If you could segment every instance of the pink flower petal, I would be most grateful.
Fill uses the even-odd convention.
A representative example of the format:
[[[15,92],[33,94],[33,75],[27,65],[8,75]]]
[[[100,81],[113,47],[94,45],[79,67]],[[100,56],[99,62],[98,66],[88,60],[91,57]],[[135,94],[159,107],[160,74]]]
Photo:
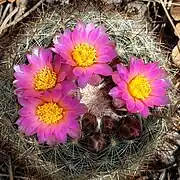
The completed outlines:
[[[79,87],[84,88],[87,84],[90,78],[90,76],[86,76],[83,74],[80,76],[79,76],[77,80],[78,82]]]
[[[15,122],[15,124],[20,126],[22,121],[23,121],[23,119],[25,118],[21,117]]]
[[[20,80],[25,80],[28,81],[26,80],[33,81],[34,77],[32,76],[34,75],[32,71],[26,71],[22,73],[16,72],[15,71],[14,76],[17,80],[22,81]]]
[[[33,126],[30,126],[30,127],[23,131],[26,131],[24,133],[28,136],[34,135],[36,132],[37,127]]]
[[[66,79],[72,81],[77,79],[78,78],[74,75],[73,70],[75,68],[70,67],[70,69],[67,75]]]
[[[18,103],[23,106],[28,105],[26,104],[30,104],[29,103],[28,99],[24,97],[19,97],[19,95],[17,99],[18,99]]]
[[[42,124],[40,122],[36,121],[35,122],[31,122],[31,126],[29,126],[29,123],[25,131],[25,133],[28,137],[29,136],[36,134],[38,127]]]
[[[130,94],[128,90],[127,83],[126,84],[123,80],[122,82],[118,84],[118,88],[121,95],[121,98],[124,100],[129,100],[133,101],[133,98]]]
[[[56,45],[53,45],[56,47],[52,47],[50,48],[54,53],[59,54],[60,54],[59,50],[58,50]]]
[[[31,78],[23,79],[25,78],[21,79],[18,78],[18,80],[14,81],[14,85],[18,88],[31,89],[35,88],[34,87],[33,82],[29,79]]]
[[[75,28],[80,31],[84,29],[85,29],[85,25],[83,21],[79,21],[79,23],[78,21]]]
[[[77,87],[78,86],[74,83],[70,81],[65,80],[65,82],[64,80],[61,84],[62,88],[62,93],[65,95],[69,94],[70,92],[71,91],[76,89]]]
[[[99,74],[105,76],[110,76],[112,73],[112,68],[107,64],[95,64],[91,66],[91,67],[95,74]]]
[[[169,81],[164,79],[158,79],[156,80],[151,82],[151,86],[154,88],[160,87],[163,88],[167,89],[168,88],[171,86]]]
[[[167,76],[166,72],[160,69],[158,69],[156,70],[144,73],[147,78],[151,80],[154,80],[164,78]]]
[[[20,98],[23,97],[24,90],[22,88],[18,88],[14,90],[13,93]]]
[[[128,86],[128,84],[124,81],[120,81],[122,82],[118,83],[118,87],[125,92],[128,92],[129,95]]]
[[[86,42],[86,38],[85,40],[86,36],[85,26],[84,23],[81,22],[77,23],[77,24],[75,28],[72,33],[72,37],[71,35],[72,39],[72,41],[74,45],[78,45],[77,44]]]
[[[71,96],[65,96],[61,99],[62,105],[60,103],[60,107],[61,106],[69,112],[66,115],[67,120],[68,118],[72,119],[77,117],[85,113],[86,111],[87,113],[87,107],[83,104],[80,103],[78,99],[70,97]]]
[[[34,67],[33,68],[39,69],[44,67],[44,63],[40,60],[38,56],[34,55],[27,54],[26,56],[28,60],[29,64],[32,64],[30,65]]]
[[[97,63],[106,63],[112,61],[113,57],[112,59],[109,55],[102,55],[100,56],[99,56],[97,61],[99,62]]]
[[[124,106],[126,102],[122,99],[120,98],[113,98],[113,104],[116,108],[120,108]]]
[[[159,69],[159,63],[157,62],[152,62],[154,63],[151,62],[146,64],[145,64],[142,72],[145,73],[147,72],[148,73],[155,70]]]
[[[48,137],[52,136],[53,132],[54,132],[54,128],[53,125],[51,125],[41,122],[41,124],[42,125],[38,126],[37,130],[37,134],[39,134],[43,135],[47,142]]]
[[[71,34],[71,30],[69,29],[65,29],[64,31],[64,35],[67,36],[69,36],[70,38]],[[61,35],[62,35],[62,34],[61,33]]]
[[[122,83],[126,84],[123,79],[121,79],[117,71],[116,71],[112,73],[112,78],[115,84],[117,84],[117,85]]]
[[[28,97],[22,96],[24,97],[18,97],[18,103],[22,105],[22,106],[26,106],[30,107],[34,106],[35,107],[41,103],[42,101],[40,99],[36,98],[33,96]]]
[[[33,89],[24,89],[23,94],[22,95],[27,98],[28,96],[28,98],[31,97],[36,97],[36,98],[40,97],[43,93],[43,91],[37,91]]]
[[[71,35],[74,46],[75,46],[80,43],[81,43],[79,35],[79,31],[75,28],[72,33],[72,35]]]
[[[38,47],[34,47],[31,52],[32,52],[33,55],[39,56],[39,53],[41,48],[37,46]]]
[[[68,50],[69,48],[69,51],[72,51],[74,47],[74,45],[70,37],[71,34],[70,34],[68,30],[68,33],[66,32],[65,31],[63,36],[61,36],[60,41],[60,43],[64,45]]]
[[[129,73],[130,71],[130,80],[136,76],[141,72],[144,67],[144,64],[142,60],[140,59],[136,59],[135,57],[131,57],[130,60]]]
[[[57,45],[55,45],[55,47],[56,53],[57,53],[63,57],[64,60],[65,58],[65,63],[70,65],[75,66],[76,64],[72,58],[71,54],[72,52],[68,49],[67,48],[67,47],[62,46],[64,45],[59,44]],[[54,51],[52,47],[51,49]]]
[[[67,108],[69,112],[68,112],[67,116],[67,120],[68,118],[72,119],[75,119],[79,117],[81,115],[87,112],[87,108],[86,105],[81,103],[82,104],[80,104],[78,99],[73,98],[70,102],[71,105],[72,106]]]
[[[53,98],[53,92],[49,91],[45,91],[43,94],[43,96],[41,96],[41,100],[44,102],[51,102],[51,101]],[[58,92],[60,90],[55,90],[55,92]]]
[[[23,71],[21,69],[21,65],[14,65],[14,69],[16,72],[23,73]]]
[[[98,28],[100,29],[101,34],[106,34],[105,30],[106,32],[104,25],[100,25]]]
[[[68,128],[65,126],[60,126],[56,128],[54,134],[55,132],[55,135],[58,141],[63,144],[67,141],[67,134]]]
[[[114,98],[117,98],[122,96],[122,92],[119,88],[118,86],[113,88],[112,88],[108,94]]]
[[[53,135],[52,135],[50,136],[49,136],[47,140],[47,144],[51,146],[55,146],[58,142],[59,143],[57,140],[57,138]]]
[[[88,23],[90,24],[87,24],[85,29],[86,35],[86,39],[88,39],[88,37],[91,31],[93,31],[95,29],[95,25],[92,23]]]
[[[33,107],[24,107],[20,109],[18,113],[19,115],[24,117],[24,116],[28,117],[34,115],[35,115],[35,111]]]
[[[120,64],[119,65],[118,63],[117,68],[120,78],[127,82],[129,78],[129,74],[128,76],[129,72],[126,67],[125,67]]]
[[[99,49],[99,51],[97,51],[98,60],[97,61],[101,63],[105,63],[110,62],[117,56],[117,53],[115,49],[110,46],[106,46],[103,48]]]
[[[122,99],[127,100],[133,100],[133,98],[129,93],[128,91],[124,91],[122,88]]]
[[[67,122],[68,120],[68,125],[67,123],[68,128],[70,128],[76,130],[80,130],[80,126],[78,120],[76,118],[72,117],[73,118],[68,118]]]
[[[144,100],[143,101],[145,105],[146,103],[146,106],[153,108],[155,104],[154,103],[153,99],[151,98],[154,96],[150,96],[148,97]]]
[[[41,62],[42,60],[42,65],[45,66],[51,66],[52,60],[53,59],[51,50],[49,49],[40,48],[39,53],[39,57]]]
[[[81,133],[80,128],[78,129],[73,129],[69,128],[68,133],[68,134],[71,138],[76,139],[80,138]]]
[[[143,74],[150,79],[157,79],[166,78],[167,76],[167,72],[163,69],[159,67],[159,63],[157,62],[152,62],[154,63],[149,63],[144,65],[144,67],[142,71]]]
[[[131,112],[135,107],[136,103],[135,103],[134,99],[130,99],[126,101],[126,106],[127,110]]]
[[[95,29],[89,33],[88,39],[87,40],[89,44],[94,45],[97,41],[99,38],[101,33],[101,29],[99,28],[97,28]]]
[[[61,67],[60,71],[59,72],[57,82],[61,82],[65,79],[67,75],[70,70],[70,66],[68,65],[63,64]]]
[[[80,67],[75,67],[73,70],[73,72],[75,76],[79,76],[83,74],[84,72],[84,68]]]
[[[89,78],[88,84],[90,84],[94,86],[97,86],[101,83],[102,79],[99,75],[93,74],[92,75],[90,79]]]
[[[47,140],[47,136],[46,138],[45,134],[43,130],[39,130],[41,131],[37,131],[38,142],[41,144],[45,142]]]
[[[153,88],[150,94],[152,96],[156,96],[165,95],[166,93],[166,89],[158,87],[157,88]]]
[[[55,64],[53,69],[56,74],[58,74],[61,68],[62,63],[65,63],[64,59],[59,55],[57,53],[54,58],[54,64]]]
[[[147,118],[150,113],[149,110],[150,109],[146,106],[144,106],[144,108],[140,113],[141,116],[145,118]]]
[[[22,117],[20,124],[22,126],[26,129],[29,128],[29,125],[32,124],[36,123],[37,125],[37,118],[35,116],[32,116],[28,117]]]
[[[85,67],[83,68],[84,72],[84,75],[89,77],[93,77],[92,76],[94,73],[93,68],[89,67]]]
[[[104,44],[108,44],[109,43],[109,39],[107,34],[102,34],[96,42],[95,45],[96,50],[97,49],[101,49],[103,43]]]
[[[47,100],[46,98],[43,98],[43,100],[49,102],[47,101],[59,102],[62,97],[63,97],[62,88],[61,86],[61,89],[54,89],[51,93],[52,95],[52,97],[48,91],[48,95],[46,92],[45,95],[47,94],[47,98],[48,96]]]
[[[143,102],[140,100],[136,99],[135,102],[136,107],[139,113],[140,112],[144,110],[144,106],[145,106]]]
[[[102,47],[98,49],[97,54],[99,56],[106,54],[107,55],[111,57],[109,58],[113,58],[112,59],[116,57],[117,56],[117,52],[116,51],[113,47],[109,45],[104,45],[106,46],[102,46]]]
[[[169,104],[170,101],[168,96],[164,95],[165,96],[158,96],[160,97],[156,96],[150,96],[148,100],[146,101],[145,102],[145,103],[150,104],[154,104],[156,106],[161,106],[162,105],[163,106]]]
[[[20,66],[22,73],[30,73],[37,74],[33,72],[35,70],[33,69],[37,69],[36,68],[29,66],[31,65],[21,64]]]

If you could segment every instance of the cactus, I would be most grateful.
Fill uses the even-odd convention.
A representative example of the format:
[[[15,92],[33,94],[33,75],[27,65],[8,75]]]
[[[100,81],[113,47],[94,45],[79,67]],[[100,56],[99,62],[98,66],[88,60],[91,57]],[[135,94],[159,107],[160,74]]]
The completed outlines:
[[[163,136],[167,130],[166,127],[167,122],[164,118],[151,115],[146,119],[136,116],[133,117],[127,113],[121,110],[117,111],[113,110],[112,100],[107,93],[111,85],[108,78],[100,86],[96,87],[88,86],[80,91],[82,96],[82,100],[89,108],[89,113],[92,113],[98,121],[100,129],[96,128],[97,126],[96,121],[82,121],[82,125],[86,132],[87,128],[85,125],[89,123],[93,129],[88,129],[88,133],[84,133],[83,137],[79,140],[70,140],[64,145],[58,145],[54,147],[43,146],[38,144],[35,137],[26,137],[18,131],[14,123],[17,119],[19,106],[13,93],[13,65],[26,62],[24,54],[35,46],[39,46],[50,47],[55,34],[67,28],[73,28],[77,20],[82,20],[87,23],[92,22],[96,24],[103,24],[111,37],[116,43],[119,56],[116,61],[127,63],[130,56],[134,55],[145,59],[149,62],[159,60],[165,68],[168,59],[163,52],[161,46],[156,42],[156,38],[150,31],[149,25],[145,19],[124,19],[117,11],[109,12],[99,12],[98,8],[91,6],[86,7],[82,4],[75,9],[72,5],[50,7],[44,12],[39,12],[39,10],[35,13],[33,18],[28,19],[26,23],[19,26],[17,32],[15,32],[15,27],[11,33],[0,40],[2,44],[1,52],[2,60],[0,66],[1,70],[0,77],[0,97],[1,101],[0,106],[0,135],[1,149],[8,152],[15,159],[17,164],[22,164],[21,169],[27,172],[27,175],[35,178],[56,179],[78,179],[91,178],[108,175],[120,177],[125,180],[127,175],[135,176],[145,169],[148,162],[156,151],[158,143],[163,141]],[[111,118],[111,125],[107,124],[103,124],[102,118]],[[112,132],[107,129],[117,123]],[[139,124],[133,124],[133,118],[137,120]],[[122,122],[126,123],[130,120],[129,124],[122,124]],[[162,112],[160,108],[158,112]]]

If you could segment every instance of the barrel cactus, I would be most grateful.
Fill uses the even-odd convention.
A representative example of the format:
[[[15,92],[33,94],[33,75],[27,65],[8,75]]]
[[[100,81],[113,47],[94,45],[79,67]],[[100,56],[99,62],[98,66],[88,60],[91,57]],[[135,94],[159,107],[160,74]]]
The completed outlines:
[[[18,29],[14,28],[12,32],[1,38],[4,44],[2,54],[0,85],[0,94],[1,104],[0,109],[1,115],[0,124],[0,140],[2,149],[11,155],[17,165],[21,165],[20,169],[30,177],[52,179],[79,179],[103,177],[111,176],[115,178],[126,179],[139,175],[148,168],[148,164],[152,159],[158,150],[158,145],[163,142],[164,136],[168,129],[167,126],[169,123],[164,114],[168,112],[168,107],[162,107],[151,109],[151,115],[143,117],[137,113],[129,113],[126,108],[118,106],[118,102],[109,95],[110,90],[116,85],[110,76],[105,77],[100,84],[95,86],[89,84],[76,90],[73,95],[82,103],[86,105],[88,110],[79,119],[79,123],[81,127],[82,133],[79,139],[74,139],[68,138],[66,143],[50,146],[46,144],[38,144],[36,136],[26,136],[20,131],[15,123],[18,118],[18,111],[21,108],[14,93],[14,88],[13,84],[14,78],[14,65],[21,64],[27,64],[26,54],[32,51],[33,48],[39,46],[46,48],[53,47],[53,40],[59,33],[63,33],[68,27],[72,31],[78,21],[82,21],[86,24],[92,23],[96,26],[103,25],[111,40],[115,45],[118,55],[113,60],[110,65],[113,69],[120,63],[127,67],[131,56],[144,59],[146,63],[152,63],[158,60],[163,68],[167,70],[167,57],[161,46],[156,40],[154,34],[150,32],[150,27],[146,19],[126,18],[116,10],[112,11],[107,11],[93,5],[90,3],[87,7],[85,3],[78,3],[78,7],[74,8],[76,4],[71,4],[62,6],[56,5],[49,7],[43,12],[37,11],[32,18],[21,24]]]

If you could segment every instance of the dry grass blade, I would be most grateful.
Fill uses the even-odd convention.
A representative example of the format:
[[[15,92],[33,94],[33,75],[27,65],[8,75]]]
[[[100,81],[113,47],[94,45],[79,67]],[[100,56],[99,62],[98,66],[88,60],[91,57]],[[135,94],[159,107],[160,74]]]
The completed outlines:
[[[0,5],[6,2],[6,0],[0,0]]]
[[[12,166],[11,157],[9,157],[9,176],[10,180],[14,180]]]
[[[4,30],[6,25],[14,15],[18,12],[19,8],[20,7],[16,7],[6,18],[3,22],[1,26],[0,27],[0,33]]]
[[[7,14],[7,12],[9,9],[10,4],[7,5],[6,10],[5,10],[1,19],[2,22],[3,20],[3,24],[1,21],[0,25],[1,23],[0,30],[0,36],[2,32],[6,29],[16,24],[26,17],[36,9],[42,4],[44,0],[41,0],[29,10],[26,13],[22,14],[24,10],[22,12],[22,8],[18,7],[15,8],[5,19],[4,21],[4,18]],[[8,21],[16,14],[17,14],[13,21],[11,22]]]
[[[171,24],[174,30],[179,38],[180,40],[180,35],[176,28],[170,15],[167,10],[164,2],[162,1],[164,0],[160,0],[162,6]]]

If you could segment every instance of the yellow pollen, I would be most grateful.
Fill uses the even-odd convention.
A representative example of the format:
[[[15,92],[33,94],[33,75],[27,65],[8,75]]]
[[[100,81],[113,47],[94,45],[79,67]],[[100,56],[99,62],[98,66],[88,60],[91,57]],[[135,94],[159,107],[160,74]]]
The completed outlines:
[[[45,103],[42,105],[37,106],[36,110],[36,114],[39,118],[39,119],[47,124],[55,124],[59,122],[59,121],[63,119],[65,113],[63,108],[59,107],[56,103],[50,102],[46,103]]]
[[[128,87],[128,89],[130,93],[133,97],[138,99],[143,100],[148,97],[151,92],[151,87],[149,82],[148,79],[143,76],[139,76],[141,75],[137,76],[129,82]]]
[[[80,44],[76,45],[72,53],[72,56],[77,65],[81,67],[86,67],[90,66],[96,62],[96,51],[94,47],[89,45],[90,44],[85,43],[84,44]]]
[[[36,90],[41,91],[46,90],[52,88],[56,85],[57,76],[55,72],[51,71],[49,67],[46,67],[38,71],[36,75],[34,77],[34,85]]]

